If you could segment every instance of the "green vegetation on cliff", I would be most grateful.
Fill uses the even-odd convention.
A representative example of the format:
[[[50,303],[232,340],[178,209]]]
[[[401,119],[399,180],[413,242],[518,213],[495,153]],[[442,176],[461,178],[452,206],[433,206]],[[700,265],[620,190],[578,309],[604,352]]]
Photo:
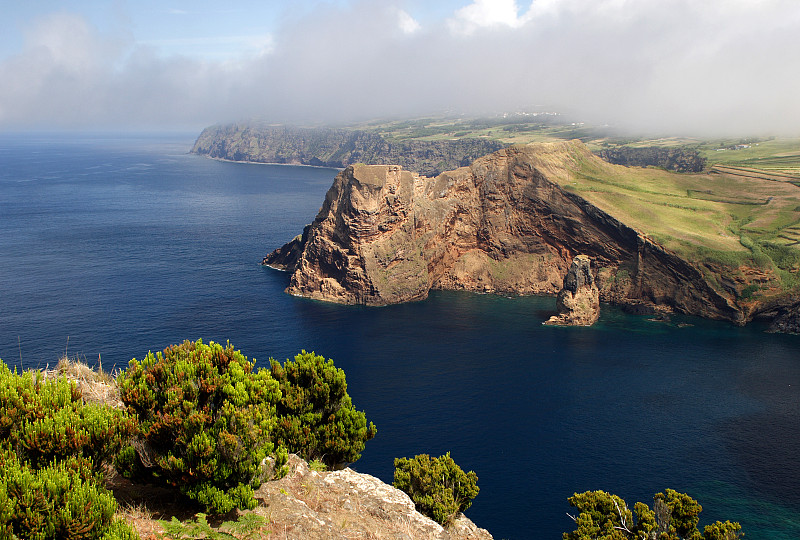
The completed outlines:
[[[797,293],[800,287],[800,179],[789,175],[727,167],[715,167],[705,172],[680,174],[659,169],[614,166],[585,153],[575,151],[569,156],[561,156],[562,168],[556,168],[550,178],[615,218],[645,235],[689,261],[724,270],[711,272],[710,278],[718,289],[733,289],[738,299],[745,301],[755,298],[779,297]],[[743,287],[751,287],[744,295]]]
[[[346,438],[341,425],[351,423],[363,426],[363,413],[340,413],[350,405],[343,373],[329,361],[312,353],[302,353],[282,366],[273,362],[270,370],[252,371],[253,364],[232,347],[199,341],[174,345],[157,356],[149,355],[143,362],[131,361],[130,372],[118,378],[131,406],[127,410],[119,403],[114,379],[76,363],[61,362],[57,371],[12,373],[0,359],[0,521],[0,539],[138,540],[138,533],[116,513],[117,503],[97,465],[109,465],[109,459],[135,431],[137,410],[148,414],[134,443],[147,460],[161,467],[169,486],[176,490],[196,476],[218,474],[237,466],[230,458],[252,462],[242,445],[259,427],[258,412],[250,422],[253,401],[267,402],[267,413],[272,414],[277,386],[270,374],[282,370],[276,379],[288,390],[283,399],[299,409],[308,400],[312,411],[336,402],[341,406],[333,415],[344,419],[329,436]],[[668,489],[655,495],[652,508],[638,502],[634,507],[635,516],[620,497],[599,491],[576,494],[567,500],[580,512],[574,518],[576,531],[564,534],[564,540],[583,538],[677,540],[734,540],[742,534],[740,524],[727,521],[707,525],[701,535],[697,528],[702,507],[688,495]],[[434,459],[427,455],[395,459],[394,485],[409,494],[418,510],[446,526],[478,495],[477,474],[463,471],[448,454]],[[196,514],[195,520],[180,521],[172,514],[171,521],[159,521],[170,538],[251,538],[268,533],[268,520],[256,514],[240,514],[237,520],[209,523],[205,514]],[[175,445],[167,459],[148,448],[141,436],[158,431],[164,436],[164,448],[173,436]],[[209,437],[195,429],[209,416],[215,419],[214,426],[226,428],[228,435]],[[191,435],[189,454],[200,451],[209,466],[198,466],[196,459],[179,457],[187,434]],[[220,445],[209,451],[208,438],[217,438]],[[150,529],[147,538],[164,538]],[[251,384],[259,376],[263,389]]]
[[[365,414],[355,409],[347,392],[347,385],[344,371],[335,367],[333,361],[322,356],[303,351],[292,360],[287,360],[283,365],[271,359],[271,375],[280,384],[281,398],[277,406],[277,421],[274,433],[276,442],[292,450],[308,461],[319,460],[329,467],[334,468],[357,461],[366,441],[372,439],[378,431],[372,422],[367,423]]]
[[[448,452],[442,456],[432,458],[426,454],[417,455],[413,458],[396,458],[394,462],[395,468],[393,485],[408,494],[414,503],[418,511],[430,517],[435,521],[443,525],[450,523],[458,514],[470,507],[474,498],[478,495],[477,476],[474,471],[465,472],[457,465]]]
[[[735,522],[716,522],[704,528],[704,533],[700,533],[697,527],[702,506],[688,495],[671,489],[667,489],[662,493],[655,494],[652,509],[643,503],[637,501],[632,512],[623,499],[615,495],[600,491],[590,491],[574,495],[568,499],[569,503],[579,511],[578,515],[569,517],[576,523],[576,528],[572,533],[563,533],[563,540],[601,539],[606,540],[631,540],[635,539],[656,540],[735,540],[741,536],[741,526]]]
[[[62,378],[45,378],[41,372],[12,373],[0,359],[0,539],[21,538],[43,540],[59,538],[113,540],[132,540],[137,537],[132,530],[113,516],[118,506],[113,496],[103,485],[102,471],[135,429],[135,421],[127,413],[103,404],[86,403],[75,382]]]

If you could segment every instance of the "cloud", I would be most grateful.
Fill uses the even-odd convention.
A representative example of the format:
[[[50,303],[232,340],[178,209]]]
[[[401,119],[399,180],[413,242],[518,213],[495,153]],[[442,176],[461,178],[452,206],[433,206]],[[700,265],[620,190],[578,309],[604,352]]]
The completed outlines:
[[[452,18],[447,22],[452,32],[459,34],[471,34],[480,27],[490,27],[505,26],[513,28],[521,26],[527,17],[518,15],[519,10],[515,0],[474,0],[474,2],[457,10]]]
[[[58,13],[32,24],[22,53],[0,61],[0,128],[42,127],[191,127],[256,117],[272,121],[314,123],[343,122],[378,117],[427,114],[445,111],[480,114],[541,107],[571,114],[577,120],[618,125],[629,130],[686,134],[800,133],[800,70],[795,69],[800,53],[796,30],[800,25],[800,4],[793,0],[539,0],[523,5],[507,0],[474,0],[443,20],[418,23],[411,8],[400,2],[321,3],[314,11],[283,20],[261,49],[234,60],[219,61],[161,54],[159,43],[144,45],[102,33],[76,14]]]
[[[417,31],[421,28],[420,24],[409,14],[405,11],[399,9],[397,10],[398,24],[399,28],[406,34],[411,34]]]

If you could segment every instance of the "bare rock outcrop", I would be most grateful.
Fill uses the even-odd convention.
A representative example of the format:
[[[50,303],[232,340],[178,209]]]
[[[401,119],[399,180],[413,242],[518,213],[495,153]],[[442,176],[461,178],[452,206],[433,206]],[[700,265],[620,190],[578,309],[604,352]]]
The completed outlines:
[[[302,459],[292,455],[289,462],[290,471],[284,479],[264,483],[255,495],[262,502],[255,511],[269,517],[271,533],[268,538],[285,539],[331,540],[361,538],[382,538],[402,540],[491,540],[492,536],[485,530],[479,528],[462,514],[447,529],[416,511],[408,495],[372,476],[356,472],[348,468],[333,472],[313,472]]]
[[[513,294],[556,294],[562,287],[562,280],[575,256],[582,253],[594,261],[600,300],[613,303],[657,305],[662,310],[672,310],[743,323],[751,317],[736,302],[736,297],[707,278],[715,270],[684,259],[564,187],[581,166],[609,167],[578,141],[513,146],[480,158],[470,165],[429,178],[390,165],[352,165],[337,175],[314,222],[296,239],[266,256],[263,263],[292,273],[287,293],[347,304],[382,305],[426,298],[432,288]]]
[[[591,269],[591,259],[584,255],[579,255],[574,258],[564,279],[562,289],[558,292],[556,306],[559,313],[551,317],[545,324],[552,325],[575,326],[590,326],[599,318],[600,306],[599,291],[596,285]]]

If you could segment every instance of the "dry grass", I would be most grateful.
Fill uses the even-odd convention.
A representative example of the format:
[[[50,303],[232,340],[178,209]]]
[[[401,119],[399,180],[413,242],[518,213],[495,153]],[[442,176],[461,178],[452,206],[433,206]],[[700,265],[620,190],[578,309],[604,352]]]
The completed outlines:
[[[125,408],[120,397],[114,374],[103,371],[101,362],[98,357],[98,369],[96,370],[77,357],[69,357],[65,355],[59,359],[57,366],[54,370],[43,370],[44,378],[63,377],[75,382],[84,400],[90,403],[101,403],[116,408]]]

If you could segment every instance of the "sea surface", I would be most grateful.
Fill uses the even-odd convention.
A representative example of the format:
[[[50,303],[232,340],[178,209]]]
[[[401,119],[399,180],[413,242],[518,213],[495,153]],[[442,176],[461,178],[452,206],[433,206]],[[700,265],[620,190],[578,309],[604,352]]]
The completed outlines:
[[[600,489],[621,495],[631,506],[668,487],[688,493],[702,503],[701,525],[720,519],[738,520],[750,539],[800,539],[800,336],[768,334],[758,324],[742,328],[683,316],[659,323],[604,305],[600,321],[592,328],[554,328],[540,324],[556,309],[554,299],[435,292],[425,301],[381,308],[337,306],[283,294],[288,275],[259,265],[262,256],[297,235],[316,216],[336,169],[217,162],[187,153],[195,134],[160,135],[68,134],[1,134],[0,139],[0,356],[7,364],[27,368],[53,366],[64,353],[110,369],[185,339],[228,340],[263,367],[271,356],[282,361],[305,349],[333,359],[346,373],[352,401],[379,429],[353,468],[391,482],[394,457],[450,453],[458,464],[478,474],[480,493],[466,515],[500,539],[557,539],[572,527],[566,498],[577,492]]]

